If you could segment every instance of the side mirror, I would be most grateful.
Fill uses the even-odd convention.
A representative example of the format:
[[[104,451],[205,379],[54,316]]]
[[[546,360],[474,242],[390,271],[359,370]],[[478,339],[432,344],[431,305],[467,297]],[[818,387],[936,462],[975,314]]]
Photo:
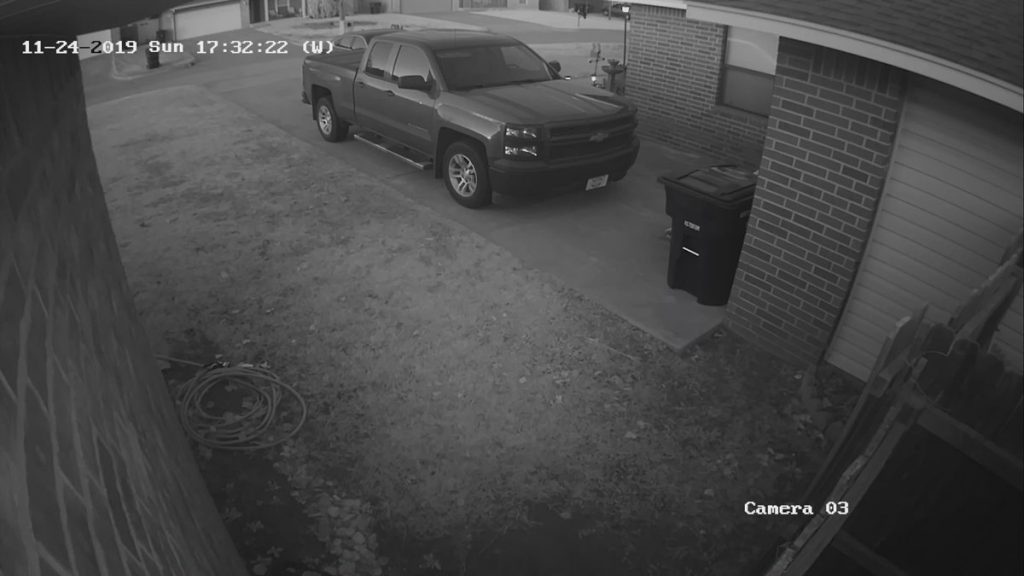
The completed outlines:
[[[421,76],[403,76],[398,78],[397,86],[401,89],[406,89],[422,91],[429,91],[431,88],[431,83],[427,81]]]
[[[559,62],[554,60],[549,62],[548,63],[548,64],[551,68],[553,70],[557,73],[561,72],[561,66]]]

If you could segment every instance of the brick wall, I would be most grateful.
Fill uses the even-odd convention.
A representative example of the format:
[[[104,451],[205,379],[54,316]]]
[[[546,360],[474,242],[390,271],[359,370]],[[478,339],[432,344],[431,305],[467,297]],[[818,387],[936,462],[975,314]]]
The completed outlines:
[[[719,106],[719,85],[724,52],[725,26],[686,19],[684,10],[641,5],[632,7],[629,34],[627,38],[627,96],[638,105],[642,135],[678,148],[755,166],[759,164],[767,118]]]
[[[0,575],[9,576],[129,575],[226,576],[245,573],[200,476],[135,313],[108,216],[91,146],[78,61],[76,56],[20,56],[18,40],[2,39],[0,43],[0,174]]]
[[[815,362],[824,351],[839,319],[868,236],[889,163],[905,82],[905,72],[879,63],[833,50],[782,38],[773,102],[754,204],[729,306],[727,324],[735,331],[791,359],[802,362]]]

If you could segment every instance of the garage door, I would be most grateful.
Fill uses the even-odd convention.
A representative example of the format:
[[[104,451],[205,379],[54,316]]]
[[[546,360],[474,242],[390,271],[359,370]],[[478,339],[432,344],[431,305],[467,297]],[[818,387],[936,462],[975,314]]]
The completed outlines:
[[[401,5],[402,12],[407,14],[452,12],[453,6],[452,0],[402,0]]]
[[[899,319],[926,303],[930,304],[930,321],[946,322],[973,289],[982,284],[998,265],[999,260],[1022,226],[1024,177],[1021,114],[944,85],[920,79],[909,89],[884,194],[880,202],[873,229],[847,305],[827,357],[832,364],[861,379],[867,378],[884,340]],[[1006,347],[1016,342],[1017,347],[1007,350],[1009,363],[1019,369],[1021,362],[1021,294],[995,339]]]
[[[233,1],[225,3],[206,5],[193,8],[176,10],[174,14],[175,19],[174,24],[175,40],[181,40],[235,30],[242,28],[241,8],[239,2]]]

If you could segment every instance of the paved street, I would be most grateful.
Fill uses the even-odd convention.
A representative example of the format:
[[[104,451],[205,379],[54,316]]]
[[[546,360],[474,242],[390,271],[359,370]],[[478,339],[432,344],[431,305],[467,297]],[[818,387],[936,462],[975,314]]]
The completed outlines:
[[[296,138],[295,146],[309,145],[324,153],[324,162],[343,162],[391,183],[406,196],[507,249],[528,265],[543,270],[677,349],[714,328],[723,317],[724,309],[699,306],[689,294],[667,288],[665,276],[668,245],[662,234],[669,221],[664,213],[664,194],[656,177],[687,159],[685,155],[646,142],[637,164],[626,179],[597,192],[576,192],[540,199],[498,198],[495,207],[475,212],[457,206],[439,181],[352,139],[336,145],[321,141],[311,119],[309,108],[299,102],[302,52],[297,46],[289,56],[238,56],[224,55],[200,57],[193,67],[161,71],[151,76],[124,81],[109,78],[110,61],[100,56],[83,62],[86,97],[90,105],[142,92],[183,85],[198,85],[224,98]],[[463,13],[449,17],[474,20],[487,17],[486,27],[532,41],[599,41],[616,32],[604,30],[569,31],[545,28],[533,24]],[[266,40],[269,36],[253,28],[219,36],[221,40],[237,39]]]

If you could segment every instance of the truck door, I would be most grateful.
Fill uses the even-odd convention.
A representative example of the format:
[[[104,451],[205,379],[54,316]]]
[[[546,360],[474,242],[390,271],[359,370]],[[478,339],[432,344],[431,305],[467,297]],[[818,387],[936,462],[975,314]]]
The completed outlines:
[[[438,93],[437,83],[429,59],[420,47],[408,45],[399,45],[392,72],[395,84],[393,97],[388,97],[390,114],[388,120],[394,124],[394,129],[402,134],[401,142],[428,155],[433,156],[433,130],[435,101]],[[400,77],[419,77],[426,83],[427,89],[404,89],[396,87]]]
[[[370,48],[362,70],[356,75],[354,91],[354,106],[357,125],[390,138],[398,137],[394,130],[394,124],[388,121],[392,99],[387,94],[394,95],[395,86],[390,74],[396,53],[395,44],[391,42],[377,41]]]

